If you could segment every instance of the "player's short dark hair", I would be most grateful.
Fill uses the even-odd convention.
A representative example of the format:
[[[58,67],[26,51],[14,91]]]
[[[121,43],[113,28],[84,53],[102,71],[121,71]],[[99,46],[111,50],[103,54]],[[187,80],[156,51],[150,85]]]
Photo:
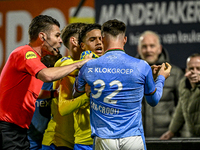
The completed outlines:
[[[28,29],[29,37],[29,41],[32,42],[30,41],[35,41],[37,38],[39,33],[41,32],[45,32],[47,35],[49,30],[50,31],[52,29],[52,25],[58,25],[56,26],[60,27],[60,25],[58,21],[52,17],[51,16],[43,15],[38,15],[40,16],[36,16],[31,22],[29,26],[29,31]]]
[[[116,19],[112,20],[109,20],[102,25],[101,30],[102,33],[106,33],[110,34],[115,37],[116,36],[120,34],[125,34],[126,30],[126,26],[124,22],[123,24],[123,22]]]
[[[71,36],[75,36],[77,33],[77,37],[78,39],[78,35],[81,29],[85,24],[86,26],[86,23],[72,23],[68,25],[63,28],[61,32],[61,37],[64,45],[69,49],[69,40]]]
[[[84,26],[81,30],[79,34],[79,46],[82,41],[83,43],[83,40],[86,36],[87,33],[95,29],[97,29],[101,30],[101,25],[96,23],[92,24],[88,24]]]

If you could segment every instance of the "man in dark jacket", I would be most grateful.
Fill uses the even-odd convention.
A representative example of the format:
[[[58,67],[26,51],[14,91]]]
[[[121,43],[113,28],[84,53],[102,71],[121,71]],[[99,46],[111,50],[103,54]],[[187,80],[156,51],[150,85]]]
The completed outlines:
[[[146,137],[160,137],[163,133],[167,131],[178,100],[178,87],[180,80],[183,76],[183,71],[179,68],[176,66],[172,65],[171,75],[170,76],[166,81],[164,86],[163,93],[162,97],[159,103],[156,107],[149,107],[143,100],[143,109],[142,107],[143,118],[144,132]],[[140,36],[138,43],[138,53],[136,57],[144,60],[151,65],[155,64],[156,65],[160,65],[164,62],[169,62],[169,58],[168,53],[162,46],[160,43],[160,41],[159,37],[155,32],[151,31],[144,31]]]
[[[178,105],[176,108],[174,115],[169,127],[169,130],[163,134],[159,139],[166,140],[170,139],[175,136],[175,133],[177,133],[183,125],[184,124],[185,124],[189,132],[189,137],[199,137],[200,135],[200,107],[200,54],[196,53],[188,57],[186,64],[187,66],[185,76],[181,81],[179,87],[179,96],[180,94]]]

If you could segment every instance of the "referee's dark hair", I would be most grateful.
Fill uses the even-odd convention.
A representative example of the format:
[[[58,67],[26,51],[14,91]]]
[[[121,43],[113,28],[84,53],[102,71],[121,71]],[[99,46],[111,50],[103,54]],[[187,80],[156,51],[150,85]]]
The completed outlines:
[[[54,18],[50,16],[46,15],[38,15],[40,16],[36,16],[31,22],[29,26],[28,32],[29,34],[29,41],[32,42],[36,40],[38,36],[39,33],[42,32],[46,33],[48,35],[54,24],[55,25],[59,27],[60,27],[60,25],[58,21]]]

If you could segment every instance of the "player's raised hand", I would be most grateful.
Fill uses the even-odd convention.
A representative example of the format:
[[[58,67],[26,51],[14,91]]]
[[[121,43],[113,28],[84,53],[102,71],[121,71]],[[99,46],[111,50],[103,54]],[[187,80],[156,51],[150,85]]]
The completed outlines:
[[[151,66],[153,77],[154,81],[158,76],[158,73],[161,67],[161,65],[153,65]]]
[[[170,76],[171,68],[172,68],[170,64],[166,62],[167,63],[163,63],[159,71],[158,75],[163,75],[165,78],[166,79]]]

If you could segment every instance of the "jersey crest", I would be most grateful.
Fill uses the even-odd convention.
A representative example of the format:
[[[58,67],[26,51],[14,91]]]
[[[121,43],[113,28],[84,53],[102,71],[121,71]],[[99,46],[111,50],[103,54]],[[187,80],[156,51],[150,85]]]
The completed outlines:
[[[32,51],[28,51],[27,53],[26,51],[25,57],[26,59],[30,59],[37,58],[37,55]]]

